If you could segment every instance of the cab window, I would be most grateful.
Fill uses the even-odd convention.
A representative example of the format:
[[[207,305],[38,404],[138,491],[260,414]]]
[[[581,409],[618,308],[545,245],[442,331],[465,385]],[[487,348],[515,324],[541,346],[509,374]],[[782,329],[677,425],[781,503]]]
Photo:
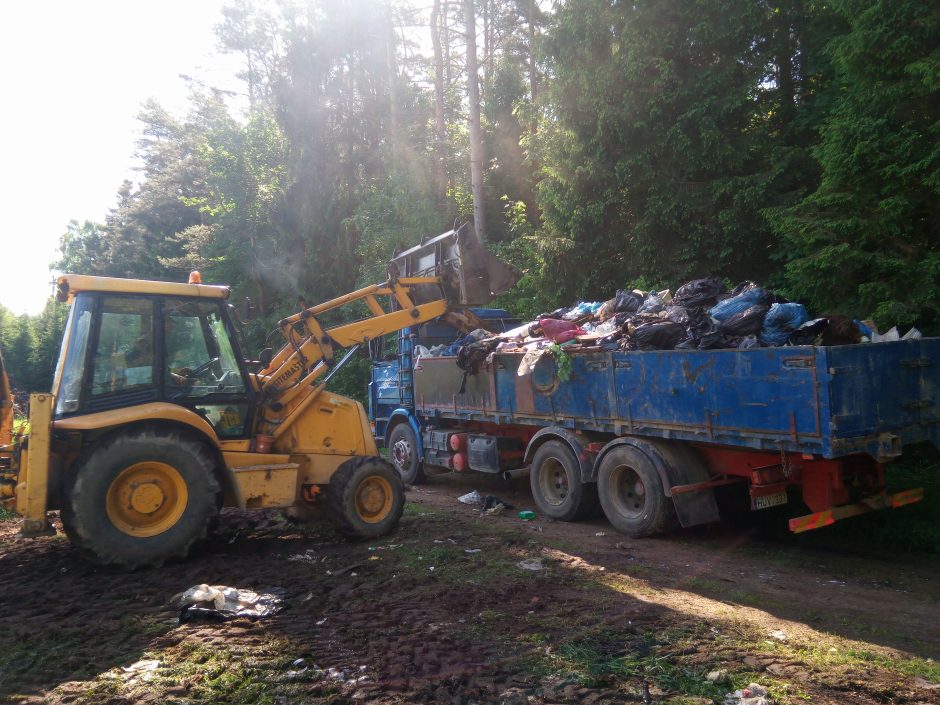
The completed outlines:
[[[166,367],[164,379],[165,392],[170,399],[192,399],[221,394],[245,394],[246,387],[218,305],[214,302],[170,299],[164,301],[164,356]]]
[[[92,397],[105,394],[152,387],[154,383],[154,367],[153,304],[151,300],[119,297],[103,297],[101,307],[100,324],[94,353],[91,392]]]

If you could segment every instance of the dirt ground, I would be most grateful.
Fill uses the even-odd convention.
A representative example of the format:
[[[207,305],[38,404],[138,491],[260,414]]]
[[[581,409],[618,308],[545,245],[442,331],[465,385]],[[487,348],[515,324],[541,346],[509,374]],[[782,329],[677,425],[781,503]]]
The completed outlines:
[[[876,555],[861,545],[833,547],[787,535],[770,536],[723,526],[681,532],[661,539],[629,540],[600,519],[574,524],[517,518],[519,509],[534,509],[525,478],[509,483],[486,477],[447,475],[409,490],[407,510],[398,533],[370,544],[340,541],[327,523],[293,524],[277,513],[225,512],[215,537],[185,562],[129,573],[96,567],[82,560],[63,537],[19,540],[13,519],[0,523],[0,703],[361,703],[379,705],[407,703],[542,705],[569,703],[722,703],[725,694],[754,681],[768,688],[777,703],[940,703],[940,594],[940,563],[935,556]],[[284,611],[268,619],[179,623],[174,596],[199,583],[257,589],[284,588]],[[516,508],[499,516],[487,516],[455,499],[471,489],[499,496]]]

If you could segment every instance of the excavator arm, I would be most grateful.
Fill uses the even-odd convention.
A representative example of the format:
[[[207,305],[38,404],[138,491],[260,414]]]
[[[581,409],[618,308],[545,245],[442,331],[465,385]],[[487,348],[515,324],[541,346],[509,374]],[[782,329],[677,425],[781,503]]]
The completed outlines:
[[[383,284],[376,284],[309,308],[281,320],[278,325],[286,342],[256,378],[262,395],[260,432],[279,437],[323,389],[323,377],[334,367],[338,351],[441,316],[454,307],[485,304],[496,294],[509,289],[518,280],[520,273],[485,250],[467,224],[460,228],[426,240],[422,244],[395,256],[389,264],[389,279]],[[349,321],[343,314],[348,312],[356,319]]]

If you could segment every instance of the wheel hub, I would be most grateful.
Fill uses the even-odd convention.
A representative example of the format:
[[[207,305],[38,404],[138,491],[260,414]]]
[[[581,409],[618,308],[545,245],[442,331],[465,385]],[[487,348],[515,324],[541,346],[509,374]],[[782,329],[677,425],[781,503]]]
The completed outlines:
[[[188,503],[188,490],[186,482],[178,470],[171,465],[157,461],[142,461],[134,464],[122,470],[114,479],[108,489],[105,501],[107,515],[114,526],[123,533],[136,537],[149,537],[158,535],[174,527],[183,514]]]
[[[383,520],[391,509],[393,501],[393,492],[390,484],[384,477],[374,476],[362,481],[357,489],[356,496],[356,510],[360,518],[369,523],[373,523]]]
[[[559,461],[553,458],[548,458],[544,464],[545,470],[541,481],[542,493],[546,501],[554,505],[559,505],[563,504],[569,493],[569,485],[567,473]]]
[[[160,508],[166,499],[164,492],[157,484],[151,482],[133,487],[131,491],[130,503],[133,510],[142,514],[151,514]]]
[[[614,470],[611,476],[612,489],[611,498],[622,515],[635,518],[643,515],[646,507],[646,489],[642,480],[633,468],[626,466],[620,466]]]
[[[393,457],[396,468],[401,472],[405,472],[410,465],[412,456],[412,451],[410,443],[406,440],[398,440],[393,447]]]

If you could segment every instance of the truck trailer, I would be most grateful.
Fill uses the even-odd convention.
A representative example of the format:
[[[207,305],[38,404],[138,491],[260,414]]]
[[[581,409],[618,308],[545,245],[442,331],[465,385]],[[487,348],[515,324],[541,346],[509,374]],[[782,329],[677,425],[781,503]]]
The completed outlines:
[[[392,354],[374,345],[369,407],[375,434],[406,482],[419,482],[428,470],[473,471],[511,476],[528,472],[535,503],[545,516],[564,521],[588,517],[600,506],[615,529],[634,537],[652,536],[678,525],[687,527],[719,520],[719,499],[745,497],[751,511],[801,502],[809,511],[788,521],[791,532],[802,532],[874,510],[903,506],[923,499],[921,488],[890,494],[885,491],[885,466],[916,442],[940,443],[940,414],[935,397],[940,386],[940,338],[835,346],[806,345],[736,350],[609,351],[591,348],[570,351],[563,366],[553,354],[542,355],[534,366],[521,369],[522,352],[492,352],[471,374],[457,366],[455,356],[414,356],[415,349],[452,341],[461,334],[439,320],[400,331]],[[498,332],[519,324],[503,310],[474,309],[489,331]]]

